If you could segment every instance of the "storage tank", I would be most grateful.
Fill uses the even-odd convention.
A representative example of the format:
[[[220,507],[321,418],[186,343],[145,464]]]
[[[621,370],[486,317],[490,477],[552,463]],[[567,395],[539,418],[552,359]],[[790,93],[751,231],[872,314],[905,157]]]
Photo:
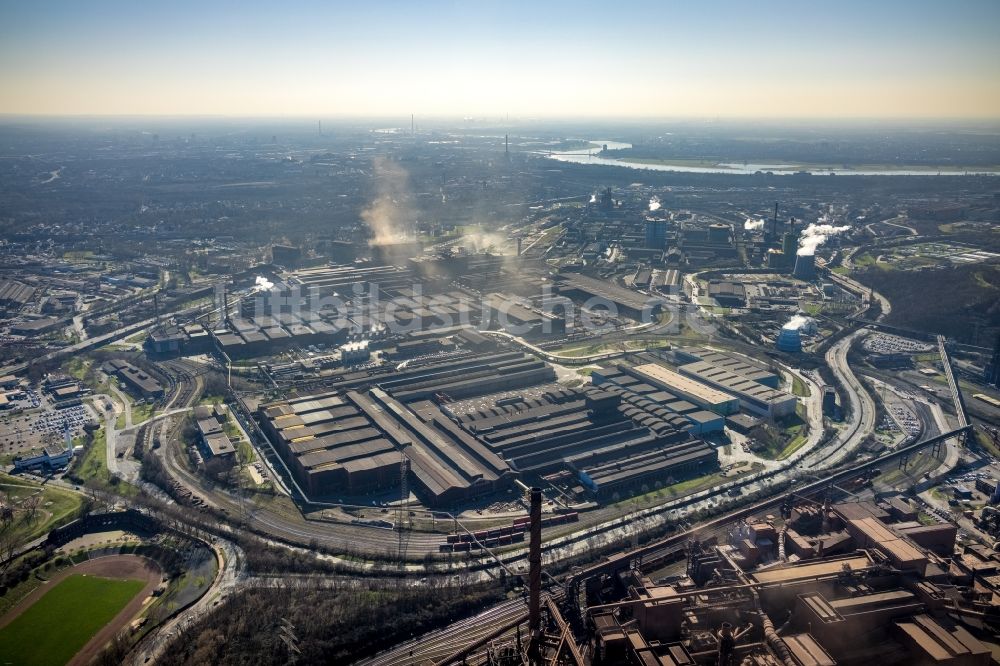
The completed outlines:
[[[792,328],[787,326],[782,328],[776,341],[776,348],[781,351],[793,353],[798,353],[802,351],[801,337],[799,327]]]

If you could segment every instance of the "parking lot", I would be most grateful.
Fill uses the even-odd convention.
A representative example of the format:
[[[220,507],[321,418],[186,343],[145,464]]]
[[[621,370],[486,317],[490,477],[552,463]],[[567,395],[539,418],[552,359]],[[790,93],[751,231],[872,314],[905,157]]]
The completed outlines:
[[[84,426],[97,421],[97,417],[88,405],[83,404],[58,410],[54,409],[46,398],[34,394],[36,402],[31,410],[16,414],[7,413],[0,416],[0,455],[22,455],[30,451],[40,449],[48,444],[55,443],[62,444],[67,430],[72,438],[84,435]]]
[[[915,340],[899,336],[882,333],[875,333],[868,336],[864,343],[864,347],[868,352],[883,354],[908,353],[919,353],[934,351],[934,346],[930,344]]]

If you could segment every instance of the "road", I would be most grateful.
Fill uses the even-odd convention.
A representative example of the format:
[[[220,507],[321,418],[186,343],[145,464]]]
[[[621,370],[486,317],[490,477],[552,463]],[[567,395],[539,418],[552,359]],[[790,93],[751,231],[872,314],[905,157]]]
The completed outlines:
[[[880,309],[880,313],[875,319],[878,321],[884,320],[891,312],[891,303],[886,297],[855,280],[847,276],[839,274],[831,270],[826,270],[826,276],[832,281],[851,292],[860,295],[864,298],[867,296],[874,299],[879,303]],[[867,304],[856,314],[861,315],[867,308]],[[849,259],[845,259],[845,265],[849,265]]]
[[[50,352],[36,359],[32,359],[30,363],[44,363],[52,361],[61,360],[104,345],[133,334],[152,325],[156,321],[151,318],[121,328],[101,336],[89,338],[84,341]],[[0,368],[0,376],[7,375],[16,375],[23,374],[28,368],[30,362],[26,362]]]
[[[150,632],[131,651],[132,658],[130,662],[136,666],[148,663],[157,663],[167,646],[187,628],[197,623],[227,597],[240,587],[245,576],[243,555],[239,548],[227,540],[216,537],[208,539],[209,544],[216,556],[219,568],[211,585],[199,599],[184,611],[176,613],[173,617]]]
[[[843,407],[848,419],[843,429],[838,432],[831,443],[816,452],[803,461],[803,466],[808,469],[820,469],[837,465],[853,452],[874,429],[875,425],[876,407],[873,399],[856,375],[852,371],[848,362],[848,354],[854,343],[868,333],[867,329],[861,329],[847,335],[830,347],[825,356],[827,365],[840,381],[843,392],[844,403]]]

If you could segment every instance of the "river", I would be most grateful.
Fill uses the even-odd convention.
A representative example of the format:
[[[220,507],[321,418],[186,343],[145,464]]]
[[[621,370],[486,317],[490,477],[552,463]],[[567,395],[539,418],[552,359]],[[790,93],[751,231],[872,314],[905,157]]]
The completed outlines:
[[[687,173],[749,175],[759,172],[771,172],[775,175],[796,175],[895,176],[946,176],[979,175],[1000,176],[1000,171],[989,170],[979,171],[940,171],[895,169],[860,169],[840,168],[807,170],[794,165],[758,163],[721,163],[710,167],[663,164],[653,164],[631,161],[626,158],[618,159],[597,156],[605,146],[609,150],[619,150],[631,148],[631,144],[613,141],[591,140],[592,148],[544,153],[548,158],[563,162],[590,165],[611,166],[643,170]]]

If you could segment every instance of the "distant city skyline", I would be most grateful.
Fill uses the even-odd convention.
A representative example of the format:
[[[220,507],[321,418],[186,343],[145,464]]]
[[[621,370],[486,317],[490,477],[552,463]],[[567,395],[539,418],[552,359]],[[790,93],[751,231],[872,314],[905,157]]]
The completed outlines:
[[[1000,119],[1000,5],[996,0],[808,3],[798,2],[505,2],[247,3],[178,1],[155,6],[125,1],[26,3],[0,0],[0,113],[26,115],[198,115],[295,117],[386,116],[625,118],[945,118]]]

